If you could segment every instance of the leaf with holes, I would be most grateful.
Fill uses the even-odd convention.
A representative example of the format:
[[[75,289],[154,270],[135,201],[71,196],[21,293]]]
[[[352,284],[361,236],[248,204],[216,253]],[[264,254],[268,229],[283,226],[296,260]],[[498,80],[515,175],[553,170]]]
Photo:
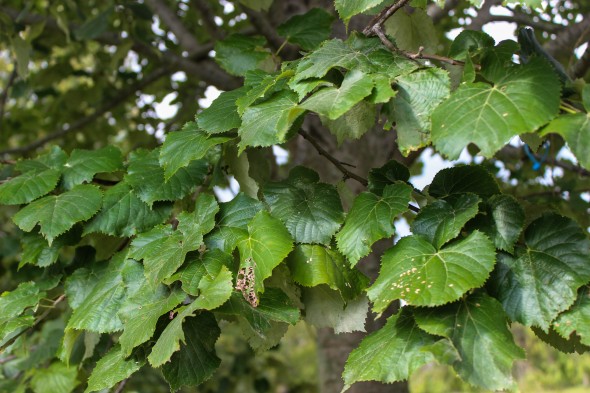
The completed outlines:
[[[280,182],[267,184],[263,191],[264,198],[270,207],[271,214],[279,219],[284,223],[296,242],[303,243],[317,243],[328,244],[334,234],[338,230],[344,219],[342,207],[338,193],[334,186],[319,182],[319,175],[312,170],[302,167],[292,169],[287,180]]]
[[[270,277],[273,269],[281,263],[287,256],[293,248],[293,239],[283,224],[277,219],[273,217],[266,211],[259,211],[248,224],[248,231],[247,236],[240,240],[237,246],[240,253],[240,267],[244,267],[246,260],[250,259],[253,263],[255,279],[255,292],[263,292],[263,280]]]
[[[363,257],[370,253],[372,244],[381,239],[392,236],[395,230],[393,222],[396,217],[407,210],[412,188],[405,184],[400,183],[392,185],[385,186],[382,197],[365,191],[357,196],[341,230],[336,236],[338,249],[347,257],[350,263],[354,265]]]
[[[46,238],[50,245],[56,237],[62,234],[79,222],[88,220],[99,210],[102,200],[102,193],[97,187],[90,185],[78,185],[71,190],[58,195],[53,195],[47,196],[33,202],[22,209],[13,217],[13,221],[25,232],[29,232],[39,223],[41,234]]]
[[[381,270],[376,281],[368,290],[368,296],[374,303],[374,311],[379,313],[384,311],[391,302],[396,299],[402,299],[409,304],[419,306],[432,306],[441,305],[458,299],[469,290],[483,285],[493,268],[495,261],[495,250],[490,240],[480,232],[474,230],[472,234],[439,250],[433,247],[431,243],[421,236],[415,235],[402,238],[395,246],[386,251],[382,258]]]

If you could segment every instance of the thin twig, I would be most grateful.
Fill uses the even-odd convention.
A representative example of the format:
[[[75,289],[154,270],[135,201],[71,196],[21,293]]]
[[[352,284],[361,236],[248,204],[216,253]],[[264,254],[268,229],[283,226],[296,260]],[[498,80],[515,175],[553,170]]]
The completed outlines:
[[[0,347],[0,352],[4,351],[6,348],[16,341],[20,336],[26,332],[31,330],[37,326],[48,316],[55,306],[65,299],[66,295],[62,294],[54,300],[52,302],[52,306],[46,310],[43,314],[39,316],[31,326],[22,330],[6,342]]]
[[[299,130],[299,134],[308,141],[312,144],[319,154],[323,156],[331,162],[337,169],[341,171],[346,178],[350,178],[355,180],[364,186],[368,186],[368,180],[348,170],[343,164],[324,149],[319,143],[316,138],[311,135],[303,130]]]
[[[121,393],[123,390],[126,384],[129,379],[129,378],[130,377],[126,378],[119,383],[117,387],[113,392],[114,393]]]
[[[392,5],[386,8],[382,11],[375,17],[371,21],[367,27],[363,30],[363,34],[369,36],[374,35],[376,29],[381,29],[386,20],[390,17],[396,12],[408,3],[411,0],[400,0]]]

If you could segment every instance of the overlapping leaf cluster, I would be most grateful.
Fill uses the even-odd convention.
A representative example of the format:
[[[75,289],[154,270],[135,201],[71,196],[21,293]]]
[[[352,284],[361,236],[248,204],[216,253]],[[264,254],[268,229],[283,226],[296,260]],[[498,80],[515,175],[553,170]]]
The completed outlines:
[[[346,213],[336,186],[321,182],[316,171],[295,166],[286,179],[272,180],[249,169],[260,165],[259,150],[294,138],[306,114],[315,113],[339,141],[359,138],[375,126],[378,116],[385,116],[388,128],[395,124],[400,148],[406,153],[432,143],[438,151],[453,159],[471,142],[488,158],[522,132],[560,133],[585,165],[589,87],[582,88],[582,104],[576,113],[559,114],[561,84],[549,65],[537,57],[522,65],[511,62],[516,46],[505,42],[497,45],[483,33],[461,33],[454,42],[450,55],[465,63],[458,82],[448,71],[388,50],[378,38],[353,33],[346,39],[327,40],[333,16],[319,9],[288,21],[278,33],[308,52],[300,59],[275,66],[263,40],[233,35],[216,45],[218,63],[232,74],[244,77],[244,87],[224,93],[181,130],[168,135],[160,149],[132,151],[126,158],[115,147],[67,153],[58,148],[36,158],[15,163],[13,177],[0,185],[0,204],[22,205],[12,220],[23,231],[21,267],[43,272],[37,281],[25,282],[0,297],[0,346],[15,352],[28,330],[42,320],[38,308],[50,294],[67,300],[68,323],[62,327],[53,365],[42,375],[20,381],[21,385],[49,383],[76,386],[76,365],[97,360],[85,391],[108,389],[145,366],[160,368],[172,390],[204,382],[221,363],[215,352],[220,319],[238,323],[254,350],[265,350],[277,344],[289,325],[303,318],[317,327],[331,326],[337,333],[364,329],[366,312],[385,313],[391,305],[403,300],[403,309],[390,317],[384,327],[368,336],[350,356],[343,375],[346,387],[360,380],[391,382],[406,379],[418,368],[432,360],[451,365],[466,381],[491,390],[512,388],[511,366],[525,354],[514,342],[508,322],[517,322],[540,329],[549,337],[580,341],[579,350],[590,344],[590,332],[587,327],[590,241],[574,220],[551,213],[527,218],[517,199],[501,193],[495,179],[481,166],[462,166],[441,171],[420,198],[422,205],[415,216],[408,211],[415,195],[408,169],[394,161],[370,172],[367,190],[357,195]],[[403,214],[411,221],[412,235],[400,239],[382,255],[380,274],[372,284],[355,266],[381,240],[394,237],[396,219]],[[228,166],[244,190],[228,203],[218,203],[211,188]],[[343,20],[379,5],[383,1],[335,2]],[[247,275],[251,294],[235,285]],[[399,44],[410,51],[413,44],[398,36]],[[110,346],[98,345],[111,334]]]

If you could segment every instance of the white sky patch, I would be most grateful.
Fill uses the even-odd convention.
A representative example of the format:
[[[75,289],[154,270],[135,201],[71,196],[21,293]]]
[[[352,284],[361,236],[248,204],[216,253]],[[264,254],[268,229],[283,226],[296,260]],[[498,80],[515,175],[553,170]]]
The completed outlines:
[[[213,187],[213,190],[219,202],[226,202],[230,201],[239,193],[240,189],[239,184],[233,176],[228,177],[229,183],[229,187],[224,187],[224,188],[217,186]]]
[[[178,105],[176,104],[172,105],[171,102],[177,98],[178,94],[176,92],[166,95],[161,103],[156,103],[154,106],[158,118],[163,119],[169,119],[175,116],[178,110]]]
[[[463,150],[458,160],[451,161],[444,159],[440,154],[435,153],[433,149],[429,147],[430,148],[425,149],[420,158],[424,165],[423,170],[421,174],[410,178],[410,182],[417,188],[421,190],[431,183],[436,174],[442,169],[449,168],[461,163],[467,164],[472,162],[472,157],[468,152],[466,148]]]
[[[204,109],[204,108],[208,108],[211,104],[221,93],[222,92],[215,87],[210,85],[206,89],[204,94],[204,98],[199,99],[198,102],[200,107]]]
[[[281,147],[277,145],[273,145],[272,148],[273,153],[275,157],[276,163],[279,165],[283,165],[287,163],[289,159],[289,152]]]

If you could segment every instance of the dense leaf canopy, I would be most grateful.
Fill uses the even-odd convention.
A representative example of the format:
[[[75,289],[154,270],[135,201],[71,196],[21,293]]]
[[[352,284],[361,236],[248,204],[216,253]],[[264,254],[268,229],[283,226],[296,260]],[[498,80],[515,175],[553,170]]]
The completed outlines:
[[[574,52],[590,29],[589,5],[566,2],[542,6],[537,0],[521,0],[504,19],[522,25],[514,40],[496,41],[481,27],[499,16],[489,12],[494,0],[480,1],[372,0],[310,1],[314,8],[297,1],[247,0],[221,2],[149,0],[142,2],[29,1],[7,0],[0,5],[0,77],[7,82],[0,93],[0,253],[3,257],[0,304],[0,391],[71,392],[122,388],[133,374],[159,369],[172,391],[206,382],[223,363],[216,344],[228,326],[237,326],[256,353],[275,347],[290,326],[302,320],[318,328],[330,327],[335,333],[372,330],[350,354],[341,378],[345,390],[364,380],[391,383],[408,379],[422,365],[435,361],[450,366],[468,383],[489,390],[513,389],[512,364],[525,356],[509,329],[514,321],[566,340],[577,339],[583,352],[590,344],[588,288],[590,284],[590,159],[590,50]],[[463,159],[438,172],[423,190],[415,185],[422,152],[435,152],[450,160]],[[273,152],[279,145],[291,152],[287,165],[279,165]],[[377,135],[387,135],[387,143],[371,145],[379,151],[358,148]],[[385,314],[380,328],[364,322],[374,314]],[[230,201],[224,196],[232,179],[240,185]],[[325,161],[312,169],[307,160],[312,153]],[[354,151],[351,163],[337,157],[347,149]],[[381,259],[380,269],[367,267],[372,257]],[[471,27],[451,36],[450,29],[464,28],[467,16]],[[46,339],[54,329],[58,338]],[[561,349],[558,340],[546,340]]]

